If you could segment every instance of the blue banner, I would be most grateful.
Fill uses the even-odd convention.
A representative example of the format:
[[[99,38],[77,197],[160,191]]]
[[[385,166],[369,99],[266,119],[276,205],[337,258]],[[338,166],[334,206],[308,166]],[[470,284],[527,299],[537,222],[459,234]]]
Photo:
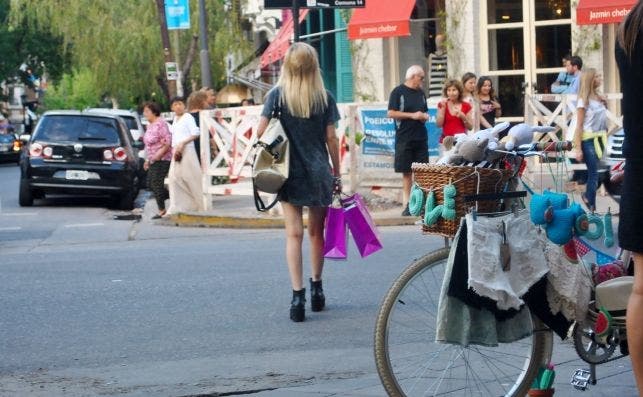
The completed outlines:
[[[395,149],[395,123],[393,119],[387,118],[387,109],[361,109],[361,119],[364,130],[364,138],[362,142],[362,153],[368,155],[389,155],[393,157]]]
[[[362,143],[362,153],[366,155],[385,155],[394,156],[395,148],[395,123],[393,119],[387,118],[387,109],[361,109],[361,119],[365,137]],[[429,118],[425,125],[427,131],[429,147],[429,156],[436,159],[439,154],[439,139],[442,133],[441,128],[438,128],[435,123],[437,112],[437,108],[430,108],[428,112]]]
[[[428,135],[429,157],[435,159],[437,159],[439,155],[439,140],[443,130],[436,125],[437,108],[429,108],[428,110],[429,118],[425,124],[427,131]]]
[[[165,9],[167,26],[168,30],[186,29],[190,29],[190,23],[189,0],[165,0]]]

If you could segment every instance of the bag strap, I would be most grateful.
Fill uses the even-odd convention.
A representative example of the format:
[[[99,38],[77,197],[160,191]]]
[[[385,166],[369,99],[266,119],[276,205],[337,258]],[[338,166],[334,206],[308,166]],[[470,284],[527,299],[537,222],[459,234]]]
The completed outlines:
[[[272,118],[280,119],[282,111],[281,110],[280,100],[281,98],[281,91],[278,89],[276,89],[276,93],[273,107]]]
[[[253,189],[255,206],[258,212],[265,212],[269,210],[275,206],[279,200],[279,196],[277,195],[272,203],[270,203],[267,207],[260,196],[259,192],[254,183],[254,177],[253,180]]]

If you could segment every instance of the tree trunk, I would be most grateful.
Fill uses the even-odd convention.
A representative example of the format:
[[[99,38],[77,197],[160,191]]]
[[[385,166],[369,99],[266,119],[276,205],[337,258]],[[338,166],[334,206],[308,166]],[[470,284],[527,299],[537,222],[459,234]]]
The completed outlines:
[[[181,70],[182,70],[182,85],[184,88],[187,87],[187,84],[191,69],[196,53],[198,42],[198,35],[193,35],[191,40],[189,49],[187,54],[186,59]]]
[[[160,74],[156,76],[156,80],[159,87],[163,95],[169,103],[170,98],[170,94],[166,78],[165,77],[165,72],[164,70],[160,72]]]
[[[160,29],[164,55],[166,63],[173,61],[168,30],[166,22],[165,8],[165,4],[164,0],[156,0],[157,9],[160,25]],[[166,88],[164,92],[169,103],[171,96],[175,96],[177,91],[176,88],[176,80],[167,81],[164,72],[163,77],[164,82],[162,87],[165,86]]]

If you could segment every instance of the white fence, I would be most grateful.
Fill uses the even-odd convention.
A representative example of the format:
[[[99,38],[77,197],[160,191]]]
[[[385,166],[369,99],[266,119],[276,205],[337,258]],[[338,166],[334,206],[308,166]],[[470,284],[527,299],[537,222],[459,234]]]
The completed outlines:
[[[211,208],[213,196],[220,195],[252,195],[250,180],[252,162],[254,154],[253,144],[257,139],[257,130],[262,106],[253,106],[202,111],[200,115],[201,137],[200,153],[203,176],[204,201],[207,209]],[[340,155],[345,186],[351,191],[355,191],[358,187],[370,188],[379,186],[389,188],[401,187],[400,177],[392,171],[393,158],[390,154],[376,155],[362,153],[367,146],[359,147],[355,141],[356,136],[369,135],[368,127],[362,125],[362,111],[386,110],[386,103],[361,104],[357,103],[338,104],[341,117],[336,130],[341,143]],[[570,121],[575,113],[574,105],[576,97],[572,95],[556,95],[538,94],[525,96],[525,123],[557,127],[555,131],[535,137],[539,140],[550,140],[557,141],[566,139]],[[622,117],[609,110],[608,114],[610,133],[622,127]],[[617,101],[621,99],[622,94],[607,94],[608,109],[618,109]],[[585,165],[576,165],[569,168],[583,168]],[[228,179],[222,184],[221,178]]]
[[[252,161],[254,156],[253,144],[257,139],[257,127],[259,122],[262,106],[217,109],[200,112],[200,122],[201,138],[200,153],[203,178],[204,201],[207,209],[211,208],[213,195],[252,195],[251,184],[239,182],[248,181],[251,176]],[[341,104],[339,107],[342,118],[336,130],[343,148],[340,152],[342,165],[342,174],[348,177],[348,183],[351,188],[358,185],[356,156],[348,156],[347,153],[356,153],[355,138],[357,115],[357,104]],[[228,178],[225,184],[215,178]],[[349,149],[345,150],[346,145]]]
[[[576,113],[575,111],[576,95],[535,94],[537,95],[525,95],[525,122],[529,124],[540,124],[544,126],[555,126],[556,130],[543,135],[541,139],[545,137],[552,139],[554,141],[563,140],[569,136],[568,131],[569,123]],[[622,94],[605,94],[608,105],[607,117],[610,123],[609,132],[612,133],[619,128],[622,128],[622,116],[616,114],[609,109],[615,109],[619,107],[617,102],[622,98]]]

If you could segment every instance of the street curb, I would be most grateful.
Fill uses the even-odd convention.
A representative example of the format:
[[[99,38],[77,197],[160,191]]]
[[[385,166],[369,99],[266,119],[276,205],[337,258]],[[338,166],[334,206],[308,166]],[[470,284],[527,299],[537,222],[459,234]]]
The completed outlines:
[[[182,214],[172,215],[168,220],[157,222],[160,224],[183,227],[197,227],[220,228],[243,229],[279,229],[284,228],[284,220],[280,217],[271,218],[261,217],[254,218],[210,215]],[[381,227],[414,225],[418,220],[414,217],[393,217],[379,218],[375,217],[374,221],[376,225]],[[304,224],[308,223],[306,217],[304,217]]]

